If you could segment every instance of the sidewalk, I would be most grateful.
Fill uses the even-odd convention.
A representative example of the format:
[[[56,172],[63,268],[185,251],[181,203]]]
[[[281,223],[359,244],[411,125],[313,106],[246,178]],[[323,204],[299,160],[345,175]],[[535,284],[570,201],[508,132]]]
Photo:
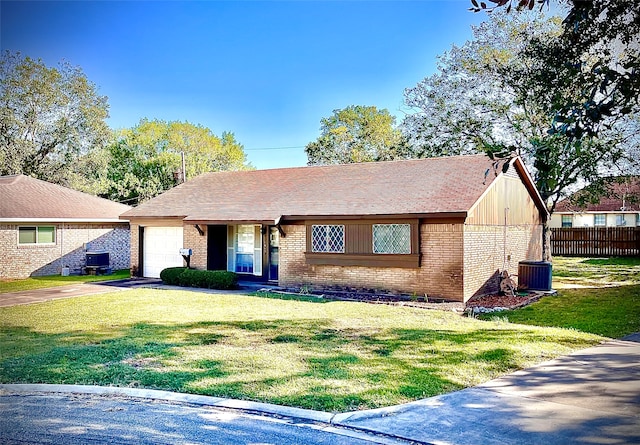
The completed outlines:
[[[640,342],[640,334],[634,334],[624,339],[611,341],[496,379],[476,387],[399,406],[339,415],[332,420],[335,424],[388,434],[425,443],[438,444],[516,444],[520,445],[587,444],[640,444]]]

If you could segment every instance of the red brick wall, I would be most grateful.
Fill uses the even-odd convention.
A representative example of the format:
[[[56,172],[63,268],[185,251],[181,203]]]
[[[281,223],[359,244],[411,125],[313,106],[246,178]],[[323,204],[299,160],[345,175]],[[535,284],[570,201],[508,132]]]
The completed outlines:
[[[60,274],[63,266],[69,267],[72,273],[79,273],[86,264],[85,247],[89,250],[108,251],[110,255],[110,266],[114,269],[122,269],[129,268],[130,262],[130,244],[129,227],[127,223],[65,224],[37,224],[42,225],[56,226],[56,242],[52,245],[18,245],[18,238],[17,231],[19,226],[35,225],[31,223],[0,225],[0,248],[2,252],[0,259],[0,278],[24,278],[30,276],[39,276]]]

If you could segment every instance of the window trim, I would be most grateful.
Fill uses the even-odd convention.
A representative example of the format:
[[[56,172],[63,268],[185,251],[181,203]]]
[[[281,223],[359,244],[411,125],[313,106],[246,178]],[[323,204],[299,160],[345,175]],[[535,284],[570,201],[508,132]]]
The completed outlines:
[[[572,228],[573,226],[573,215],[563,215],[565,214],[561,215],[561,227],[564,228]]]
[[[23,225],[17,227],[17,245],[22,247],[29,246],[55,246],[57,242],[57,227],[54,225]],[[20,235],[21,229],[35,229],[35,242],[31,243],[32,242],[25,243],[20,241]],[[41,228],[52,229],[53,237],[53,242],[39,242]]]
[[[607,219],[606,214],[602,213],[597,213],[595,214],[594,215],[594,227],[606,227],[607,223],[606,225]],[[602,224],[598,224],[597,221],[598,217],[602,217],[604,221],[603,222]]]
[[[310,251],[313,253],[330,254],[344,254],[346,245],[346,232],[344,224],[311,224],[311,247]],[[330,242],[329,240],[331,235],[329,234],[330,230],[329,228],[339,228],[338,232],[341,232],[341,250],[317,250],[314,244],[314,240],[317,238],[314,235],[314,228],[319,227],[324,228],[323,244],[327,247],[330,247]]]
[[[378,224],[372,224],[372,250],[374,254],[379,255],[410,255],[412,252],[411,227],[411,223],[380,223]],[[408,227],[409,231],[408,242],[408,248],[409,252],[392,252],[376,251],[376,228],[381,228],[383,227],[392,227],[401,228]]]

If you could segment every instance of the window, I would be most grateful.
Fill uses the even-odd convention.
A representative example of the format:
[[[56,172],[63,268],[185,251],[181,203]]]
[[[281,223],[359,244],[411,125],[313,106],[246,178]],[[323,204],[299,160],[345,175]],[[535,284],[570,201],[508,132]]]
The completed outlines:
[[[235,272],[244,273],[253,273],[254,267],[254,243],[255,231],[253,225],[238,225],[236,231],[236,263]]]
[[[616,215],[616,226],[625,226],[626,224],[625,215],[623,214],[618,214],[620,215]]]
[[[606,226],[606,215],[604,214],[595,214],[594,217],[594,226],[598,226],[602,227]]]
[[[373,224],[373,253],[378,254],[411,254],[411,228],[410,224]]]
[[[573,224],[573,219],[572,215],[562,215],[562,228],[571,228]]]
[[[31,227],[19,227],[18,232],[18,242],[20,245],[39,244],[55,244],[55,226],[33,226]]]
[[[312,252],[340,253],[344,253],[345,249],[345,225],[312,225],[311,241],[312,247]]]

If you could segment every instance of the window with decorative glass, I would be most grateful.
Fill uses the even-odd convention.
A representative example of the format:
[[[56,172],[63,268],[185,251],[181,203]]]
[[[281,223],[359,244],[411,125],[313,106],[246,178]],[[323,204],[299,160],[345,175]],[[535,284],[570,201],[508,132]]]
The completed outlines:
[[[604,214],[595,214],[594,217],[594,226],[601,227],[607,226],[606,225],[606,215]]]
[[[572,215],[562,215],[562,227],[565,228],[571,228],[573,224],[573,219]]]
[[[411,228],[410,224],[373,224],[373,253],[378,254],[411,254]]]
[[[43,244],[55,244],[55,226],[24,226],[18,228],[18,244],[22,245]]]
[[[311,241],[312,247],[312,252],[337,253],[344,253],[345,249],[345,225],[312,225]]]

